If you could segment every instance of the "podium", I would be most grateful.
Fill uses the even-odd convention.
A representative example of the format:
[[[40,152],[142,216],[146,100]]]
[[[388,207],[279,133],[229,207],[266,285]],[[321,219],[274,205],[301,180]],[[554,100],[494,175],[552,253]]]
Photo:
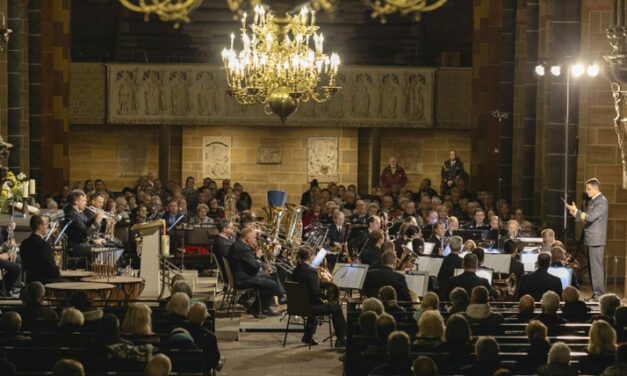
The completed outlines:
[[[156,299],[160,295],[162,286],[161,282],[160,267],[160,256],[162,252],[161,232],[165,227],[165,221],[161,219],[154,221],[141,224],[137,224],[131,227],[131,231],[140,234],[142,238],[141,251],[140,277],[145,280],[145,286],[140,296],[142,298]]]

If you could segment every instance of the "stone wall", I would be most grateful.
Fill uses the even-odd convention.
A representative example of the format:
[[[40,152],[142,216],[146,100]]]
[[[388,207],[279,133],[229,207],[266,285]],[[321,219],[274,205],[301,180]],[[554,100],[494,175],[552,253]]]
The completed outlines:
[[[418,188],[422,179],[429,177],[432,181],[432,187],[438,191],[440,190],[440,173],[443,162],[448,158],[450,150],[456,150],[464,165],[465,171],[471,171],[470,156],[471,143],[469,130],[403,130],[391,132],[385,132],[381,140],[381,169],[388,165],[388,160],[392,155],[397,157],[399,165],[405,169],[408,176],[408,182],[407,187],[413,190]]]
[[[627,212],[627,190],[622,189],[622,172],[616,134],[613,127],[613,118],[616,116],[609,82],[602,74],[595,78],[582,80],[580,100],[579,151],[577,166],[577,197],[582,197],[585,179],[596,177],[602,182],[601,189],[610,202],[606,254],[624,256],[626,255]],[[608,0],[583,0],[582,5],[582,32],[581,47],[583,56],[603,56],[609,52],[610,48],[606,35],[606,30],[610,22],[612,1]],[[619,275],[624,275],[624,259],[619,264]],[[612,270],[610,265],[610,275]]]
[[[138,176],[151,172],[156,175],[158,171],[158,148],[159,128],[155,126],[135,126],[131,127],[119,126],[72,126],[69,139],[70,170],[69,177],[70,184],[88,179],[104,179],[110,190],[119,191],[126,186],[132,187],[136,184]]]

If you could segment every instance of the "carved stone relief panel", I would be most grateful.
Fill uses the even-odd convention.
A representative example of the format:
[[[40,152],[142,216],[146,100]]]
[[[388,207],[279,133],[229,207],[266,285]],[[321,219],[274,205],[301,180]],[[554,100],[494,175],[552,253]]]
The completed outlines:
[[[118,124],[160,124],[271,125],[280,125],[278,117],[265,115],[261,105],[241,105],[228,95],[224,73],[220,67],[197,65],[109,64],[107,68],[108,91],[107,122]],[[428,128],[433,127],[434,86],[435,68],[375,67],[345,66],[338,76],[337,85],[343,87],[335,97],[324,103],[301,103],[297,112],[288,119],[291,126],[306,125],[362,127],[397,127]]]
[[[338,148],[338,137],[312,137],[308,139],[308,180],[316,179],[320,182],[337,182],[339,179],[338,164],[339,155]]]
[[[203,176],[207,176],[219,180],[231,178],[231,137],[203,137],[203,158]]]

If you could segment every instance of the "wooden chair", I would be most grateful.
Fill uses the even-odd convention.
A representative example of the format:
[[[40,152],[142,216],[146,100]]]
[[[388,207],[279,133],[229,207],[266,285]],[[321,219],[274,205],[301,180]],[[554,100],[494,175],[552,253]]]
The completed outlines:
[[[232,314],[229,316],[233,319],[232,308],[238,298],[242,296],[243,294],[251,292],[254,293],[259,306],[258,309],[261,314],[262,311],[260,293],[258,289],[252,288],[239,288],[235,286],[235,283],[230,266],[229,261],[225,258],[223,261],[226,274],[228,287],[225,291],[220,310],[222,310],[226,301],[227,303],[227,315]]]
[[[292,316],[300,316],[303,318],[305,327],[307,326],[307,321],[312,319],[311,308],[307,286],[301,283],[287,282],[286,281],[285,286],[287,298],[287,310],[288,318],[284,338],[283,347],[285,347],[290,324]],[[333,342],[332,338],[333,334],[330,314],[322,314],[315,317],[324,317],[328,319],[330,338],[329,336],[331,348],[333,346]],[[311,341],[309,344],[309,349],[311,349]]]

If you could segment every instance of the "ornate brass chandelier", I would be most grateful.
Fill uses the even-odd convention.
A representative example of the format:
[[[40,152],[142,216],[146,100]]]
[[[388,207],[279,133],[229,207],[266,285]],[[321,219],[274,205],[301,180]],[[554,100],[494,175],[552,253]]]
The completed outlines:
[[[190,22],[189,14],[201,4],[203,0],[119,0],[120,3],[126,8],[134,12],[143,13],[145,21],[149,20],[150,15],[155,14],[163,21],[169,22],[174,21],[174,28],[179,28],[181,21],[186,23]]]
[[[262,2],[259,0],[226,0],[228,6],[231,11],[235,13],[235,17],[242,16],[246,8],[253,9]],[[339,3],[339,0],[303,0],[303,3],[308,3],[315,11],[322,10],[331,13],[335,11]]]
[[[315,11],[309,9],[306,5],[302,7],[300,13],[293,15],[287,13],[282,17],[277,17],[259,4],[254,9],[254,14],[249,25],[246,12],[241,19],[241,35],[242,49],[237,52],[234,48],[235,35],[231,33],[231,46],[221,51],[230,93],[241,104],[263,104],[266,114],[274,113],[279,116],[283,124],[288,116],[296,110],[300,103],[309,101],[324,102],[330,99],[341,88],[335,85],[340,61],[339,56],[335,53],[328,55],[323,52],[324,38],[315,21]]]
[[[399,12],[402,15],[413,14],[415,20],[420,21],[423,13],[435,10],[446,4],[447,0],[376,0],[374,1],[365,1],[371,7],[372,11],[371,15],[373,18],[380,17],[381,23],[386,23],[386,16]]]

